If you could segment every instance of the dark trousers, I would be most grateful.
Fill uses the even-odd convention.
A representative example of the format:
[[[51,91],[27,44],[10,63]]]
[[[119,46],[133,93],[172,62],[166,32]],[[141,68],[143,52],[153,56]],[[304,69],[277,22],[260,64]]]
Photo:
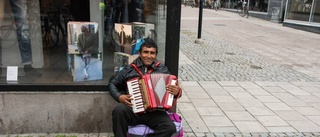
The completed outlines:
[[[124,46],[126,45],[122,44],[120,46],[120,52],[121,52],[125,53]]]
[[[25,0],[9,0],[12,11],[12,12],[14,16],[15,23],[17,30],[16,29],[17,36],[22,62],[24,65],[28,65],[31,64],[32,60],[32,56],[31,43],[30,37],[29,26],[27,18],[27,2],[29,1]],[[0,60],[2,60],[1,58],[0,56]]]
[[[128,23],[129,20],[128,13],[129,15],[128,10],[128,0],[116,0],[115,3],[115,10],[116,8],[115,14],[115,18],[114,22],[117,23]]]
[[[136,114],[133,112],[131,107],[126,106],[122,104],[121,104],[114,108],[114,109],[112,113],[113,129],[113,134],[114,132],[115,137],[126,137],[127,135],[128,126],[133,126],[138,124],[142,124],[146,125],[155,131],[154,132],[154,133],[146,135],[149,137],[170,137],[176,132],[176,128],[174,124],[165,111],[157,111],[149,112],[141,114]]]

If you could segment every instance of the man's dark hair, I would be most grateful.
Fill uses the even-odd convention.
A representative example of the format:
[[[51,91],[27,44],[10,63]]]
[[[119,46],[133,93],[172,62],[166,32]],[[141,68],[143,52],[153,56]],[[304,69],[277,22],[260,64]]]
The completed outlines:
[[[150,38],[145,38],[144,41],[144,43],[142,43],[140,49],[139,50],[141,54],[141,52],[143,47],[151,48],[155,48],[156,49],[156,53],[158,53],[158,48],[156,43]]]

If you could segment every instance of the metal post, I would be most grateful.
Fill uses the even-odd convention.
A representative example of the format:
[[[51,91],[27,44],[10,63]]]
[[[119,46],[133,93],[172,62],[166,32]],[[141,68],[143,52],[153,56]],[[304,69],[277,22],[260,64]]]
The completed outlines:
[[[247,11],[251,10],[250,9],[250,0],[248,0],[247,5]]]
[[[181,0],[164,0],[167,2],[166,9],[167,11],[166,15],[170,15],[171,16],[167,16],[166,25],[166,32],[165,57],[165,64],[168,68],[171,73],[172,74],[177,76],[178,78],[179,62],[179,54],[180,36],[180,32],[181,12]],[[176,112],[176,104],[172,109],[173,112]]]
[[[166,9],[165,11],[166,7],[166,2],[167,1],[163,0],[163,17],[165,17],[166,13]]]
[[[199,12],[198,27],[198,39],[202,38],[201,37],[202,23],[203,8],[203,4],[204,0],[200,0]]]
[[[178,76],[179,64],[179,54],[180,36],[180,32],[181,12],[181,0],[169,0],[167,1],[166,10],[167,11],[166,15],[171,15],[169,16],[165,16],[167,17],[166,22],[166,33],[165,56],[165,65],[168,67],[171,74]]]

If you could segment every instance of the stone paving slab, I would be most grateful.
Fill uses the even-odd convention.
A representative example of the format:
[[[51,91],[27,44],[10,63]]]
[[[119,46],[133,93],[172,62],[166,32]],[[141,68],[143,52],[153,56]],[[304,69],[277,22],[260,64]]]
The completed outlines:
[[[224,115],[224,113],[219,107],[211,106],[209,107],[196,107],[196,109],[200,116],[201,115],[203,116],[208,115]]]
[[[224,91],[229,96],[216,96],[212,97],[214,103],[210,103],[203,106],[198,103],[202,99],[194,100],[190,99],[190,103],[188,107],[180,107],[181,103],[178,103],[178,110],[188,109],[193,106],[197,111],[201,118],[197,120],[203,120],[209,131],[209,132],[214,134],[225,129],[221,127],[226,127],[225,131],[234,131],[235,128],[242,134],[243,132],[256,133],[265,133],[284,132],[282,133],[289,132],[295,133],[304,132],[312,134],[318,132],[320,121],[319,110],[310,104],[318,101],[319,97],[314,96],[312,97],[314,101],[308,102],[303,101],[296,96],[289,92],[288,88],[278,93],[270,94],[273,92],[266,91],[269,95],[261,95],[257,96],[250,94],[252,89],[248,88],[240,92],[235,92],[234,90]],[[232,96],[233,93],[247,93],[244,95],[251,95],[258,99],[253,99],[250,97],[239,98],[239,96]],[[280,83],[273,83],[272,85],[279,88],[284,88],[277,85]],[[220,86],[223,88],[229,88],[231,85]],[[182,112],[182,118],[187,113],[186,111]],[[238,85],[244,84],[240,82],[234,82]],[[186,82],[191,82],[189,81],[181,81],[182,85]],[[185,95],[188,96],[189,92],[186,92]],[[259,84],[255,85],[261,88]],[[204,90],[207,91],[206,89],[201,89],[200,91]],[[307,98],[311,96],[303,96]],[[190,127],[192,131],[194,131],[192,127]],[[193,83],[196,85],[202,85]],[[306,91],[304,92],[308,93],[310,92]],[[262,97],[268,97],[263,99]],[[190,111],[194,112],[194,109]],[[188,122],[187,118],[185,121]],[[297,102],[293,101],[297,100]]]
[[[231,110],[233,111],[224,111],[226,115],[226,117],[227,115],[229,119],[233,121],[246,121],[257,120],[252,116],[254,115],[252,115],[246,111],[235,111]]]

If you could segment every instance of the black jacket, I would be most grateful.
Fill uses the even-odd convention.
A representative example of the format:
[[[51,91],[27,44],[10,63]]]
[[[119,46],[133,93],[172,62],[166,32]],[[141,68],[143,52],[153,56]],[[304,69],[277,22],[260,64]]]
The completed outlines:
[[[139,73],[130,65],[127,65],[126,67],[122,69],[119,73],[112,78],[110,79],[108,87],[110,89],[108,89],[110,94],[115,100],[119,102],[119,96],[123,94],[128,94],[127,86],[126,82],[131,79],[134,78],[140,77]],[[151,69],[151,68],[153,69],[152,73],[159,73],[170,74],[169,70],[168,69],[165,65],[161,64],[156,67],[155,62],[152,65],[147,68],[147,71]],[[145,74],[145,67],[142,62],[140,57],[137,58],[137,59],[133,61],[142,73]]]

